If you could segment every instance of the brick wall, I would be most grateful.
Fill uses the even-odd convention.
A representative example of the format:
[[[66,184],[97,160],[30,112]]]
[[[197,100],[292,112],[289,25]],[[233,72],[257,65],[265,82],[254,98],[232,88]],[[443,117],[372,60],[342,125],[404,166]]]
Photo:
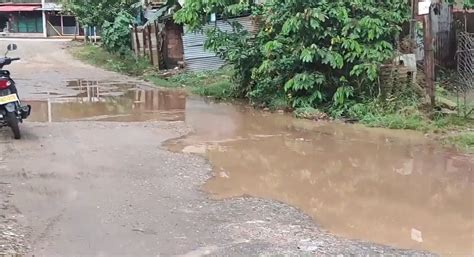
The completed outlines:
[[[184,52],[183,49],[183,41],[182,37],[183,31],[183,27],[176,24],[171,20],[168,20],[165,24],[165,28],[164,51],[164,56],[165,60],[166,68],[173,68],[179,65],[177,63],[183,61]]]

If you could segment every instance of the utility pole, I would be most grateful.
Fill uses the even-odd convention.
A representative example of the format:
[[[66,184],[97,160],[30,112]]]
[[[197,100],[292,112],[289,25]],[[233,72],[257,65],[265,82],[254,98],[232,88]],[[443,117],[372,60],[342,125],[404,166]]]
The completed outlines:
[[[433,43],[432,18],[432,9],[433,5],[430,4],[428,15],[424,15],[424,62],[426,82],[426,92],[430,99],[430,103],[432,108],[436,107],[435,106],[435,84],[434,86],[435,78],[435,65]]]
[[[45,11],[46,5],[45,0],[41,0],[42,13],[42,17],[43,37],[46,38],[48,37],[47,28],[47,22],[46,9]]]

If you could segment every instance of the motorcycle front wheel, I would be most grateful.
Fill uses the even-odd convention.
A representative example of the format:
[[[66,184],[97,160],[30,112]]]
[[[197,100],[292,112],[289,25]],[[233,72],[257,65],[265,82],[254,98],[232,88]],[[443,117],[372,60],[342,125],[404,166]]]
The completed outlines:
[[[7,112],[6,116],[6,120],[8,125],[11,129],[13,133],[15,139],[21,139],[21,134],[19,126],[19,122],[14,112]]]

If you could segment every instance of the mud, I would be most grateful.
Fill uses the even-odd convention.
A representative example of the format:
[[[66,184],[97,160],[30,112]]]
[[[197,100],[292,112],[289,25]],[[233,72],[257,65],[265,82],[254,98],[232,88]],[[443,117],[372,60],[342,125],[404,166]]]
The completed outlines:
[[[287,115],[263,113],[243,107],[218,104],[207,105],[197,101],[189,101],[186,115],[188,124],[195,129],[194,133],[184,138],[167,142],[168,149],[207,156],[213,166],[214,176],[203,188],[215,198],[220,199],[238,197],[246,195],[280,201],[299,208],[331,232],[345,237],[366,240],[403,248],[428,250],[444,255],[468,256],[474,254],[474,189],[473,185],[474,163],[473,158],[439,146],[417,133],[365,128],[334,123],[318,123],[296,120]]]

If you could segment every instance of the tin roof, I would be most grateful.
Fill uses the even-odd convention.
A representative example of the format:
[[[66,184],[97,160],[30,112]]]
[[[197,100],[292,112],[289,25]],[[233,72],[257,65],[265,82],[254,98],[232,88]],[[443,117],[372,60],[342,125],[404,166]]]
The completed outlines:
[[[0,6],[0,12],[18,12],[22,11],[23,12],[27,12],[34,11],[41,7],[40,5],[4,5]]]

